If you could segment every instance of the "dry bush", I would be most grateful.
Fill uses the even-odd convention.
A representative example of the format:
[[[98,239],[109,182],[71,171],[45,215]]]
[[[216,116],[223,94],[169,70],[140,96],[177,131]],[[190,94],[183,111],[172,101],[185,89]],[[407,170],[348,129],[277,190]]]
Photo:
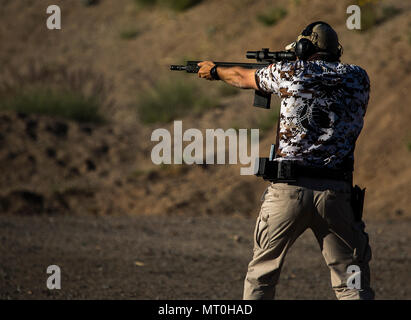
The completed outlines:
[[[218,100],[212,99],[201,91],[200,87],[192,81],[173,80],[169,81],[161,81],[157,83],[153,87],[146,90],[141,93],[138,99],[137,110],[141,122],[145,124],[160,123],[166,123],[185,116],[189,114],[200,114],[208,109],[219,106]]]
[[[202,2],[202,0],[134,0],[137,5],[142,6],[149,6],[158,5],[173,9],[174,10],[179,12],[184,11]]]
[[[31,62],[21,69],[14,66],[9,66],[4,69],[0,81],[0,110],[14,110],[18,112],[27,113],[45,114],[52,116],[57,116],[81,122],[91,122],[100,123],[104,121],[102,111],[106,112],[112,109],[114,101],[109,97],[113,86],[100,74],[98,74],[87,68],[74,70],[70,70],[67,65],[62,65],[38,64]]]

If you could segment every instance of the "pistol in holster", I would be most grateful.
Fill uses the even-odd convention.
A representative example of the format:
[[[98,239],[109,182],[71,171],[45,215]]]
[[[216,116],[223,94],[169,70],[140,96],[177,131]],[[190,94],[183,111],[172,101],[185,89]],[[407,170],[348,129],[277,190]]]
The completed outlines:
[[[362,219],[364,203],[365,196],[365,192],[366,188],[362,189],[357,185],[355,185],[355,186],[351,188],[351,204],[354,214],[355,220],[357,221],[361,221]]]

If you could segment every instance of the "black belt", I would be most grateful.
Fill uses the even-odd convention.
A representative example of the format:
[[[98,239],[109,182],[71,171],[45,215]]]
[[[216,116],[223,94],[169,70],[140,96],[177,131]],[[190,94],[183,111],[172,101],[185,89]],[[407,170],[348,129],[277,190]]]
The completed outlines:
[[[302,166],[294,161],[271,161],[267,158],[259,158],[258,165],[256,172],[256,175],[273,182],[295,182],[297,178],[303,176],[313,178],[322,179],[343,180],[352,183],[352,171],[317,167]]]

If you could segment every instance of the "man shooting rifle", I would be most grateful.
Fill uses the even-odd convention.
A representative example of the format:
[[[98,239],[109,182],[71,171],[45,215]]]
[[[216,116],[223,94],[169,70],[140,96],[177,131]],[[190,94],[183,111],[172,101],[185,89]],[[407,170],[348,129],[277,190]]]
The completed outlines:
[[[369,98],[370,83],[366,71],[358,66],[341,63],[342,48],[335,31],[325,22],[317,21],[307,26],[293,43],[285,48],[297,56],[295,61],[279,60],[260,68],[244,68],[240,66],[226,66],[207,61],[199,62],[198,77],[210,80],[221,80],[237,88],[254,89],[262,95],[277,94],[281,99],[281,104],[275,156],[269,160],[260,163],[259,175],[271,182],[264,194],[261,209],[255,226],[253,259],[249,264],[244,286],[244,299],[273,299],[283,263],[287,252],[297,238],[308,228],[313,230],[331,274],[331,283],[338,299],[374,299],[374,293],[370,286],[369,262],[371,258],[371,251],[362,217],[364,190],[352,185],[352,178],[355,144],[363,126],[363,121]],[[351,265],[360,269],[360,283],[349,283]]]

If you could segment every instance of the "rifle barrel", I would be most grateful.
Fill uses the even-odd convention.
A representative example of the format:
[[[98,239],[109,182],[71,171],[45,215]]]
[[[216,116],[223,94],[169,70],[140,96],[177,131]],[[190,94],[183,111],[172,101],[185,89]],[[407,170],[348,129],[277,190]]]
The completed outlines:
[[[214,62],[215,65],[225,67],[232,67],[236,66],[245,68],[250,69],[260,69],[265,67],[269,65],[269,63],[268,62],[260,63],[249,63],[229,62]],[[170,65],[170,70],[175,71],[185,71],[189,73],[197,73],[200,68],[197,64],[202,61],[187,61],[187,65]]]
[[[186,66],[182,65],[170,65],[170,70],[175,71],[182,71],[186,70]]]

